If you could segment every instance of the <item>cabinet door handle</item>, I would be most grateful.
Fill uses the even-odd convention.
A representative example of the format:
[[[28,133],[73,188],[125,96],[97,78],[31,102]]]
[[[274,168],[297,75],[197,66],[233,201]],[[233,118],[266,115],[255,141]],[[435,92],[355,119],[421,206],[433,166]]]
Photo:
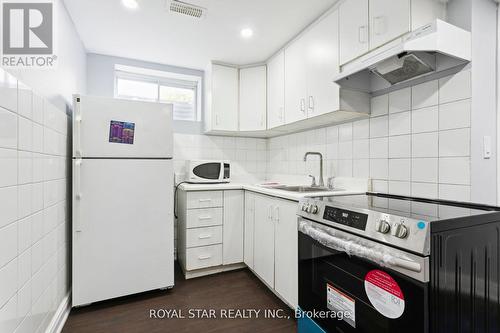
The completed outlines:
[[[200,204],[202,202],[210,202],[213,200],[211,199],[199,199]]]
[[[210,216],[199,216],[198,219],[201,220],[209,220],[213,218]]]
[[[358,27],[358,37],[359,43],[361,43],[363,44],[368,42],[367,29],[368,27],[365,25]]]
[[[377,16],[373,18],[374,33],[377,35],[380,35],[384,33],[385,29],[384,25],[385,21],[384,16]]]
[[[276,213],[275,221],[278,222],[280,221],[279,213],[280,213],[279,207],[278,205],[275,209]]]
[[[213,256],[209,255],[202,255],[197,257],[199,258],[197,259],[202,260],[206,260],[211,258]]]
[[[279,117],[280,121],[283,121],[284,115],[284,107],[280,107],[279,110]]]
[[[300,101],[300,108],[301,112],[305,113],[306,109],[305,104],[305,100],[303,97]]]
[[[309,109],[312,111],[314,111],[314,98],[313,96],[309,96]]]
[[[204,235],[199,235],[198,238],[201,239],[208,239],[212,237],[212,236],[211,234],[208,234]]]
[[[220,124],[219,123],[219,118],[218,114],[215,115],[216,125]]]

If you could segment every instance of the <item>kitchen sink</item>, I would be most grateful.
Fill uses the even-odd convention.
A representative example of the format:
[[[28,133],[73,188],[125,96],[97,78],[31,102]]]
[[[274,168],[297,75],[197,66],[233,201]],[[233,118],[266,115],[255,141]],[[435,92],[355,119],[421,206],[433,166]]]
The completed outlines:
[[[331,189],[324,187],[301,186],[288,186],[284,185],[282,186],[277,186],[272,188],[275,189],[282,190],[286,191],[302,193],[309,192],[327,192],[338,191],[341,189]]]

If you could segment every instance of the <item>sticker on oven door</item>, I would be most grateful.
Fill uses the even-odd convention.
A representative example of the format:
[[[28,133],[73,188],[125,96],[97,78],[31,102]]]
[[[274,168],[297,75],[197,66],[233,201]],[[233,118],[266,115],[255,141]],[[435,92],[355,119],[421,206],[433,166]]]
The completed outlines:
[[[403,314],[405,306],[404,296],[401,289],[396,281],[386,272],[379,270],[371,270],[365,277],[364,285],[367,296],[374,308],[380,313],[386,317],[393,319],[399,318]]]
[[[135,123],[126,122],[111,120],[110,124],[109,143],[134,144],[134,139]]]
[[[332,311],[340,312],[342,315],[342,319],[350,325],[355,328],[355,303],[354,299],[327,283],[327,308]]]

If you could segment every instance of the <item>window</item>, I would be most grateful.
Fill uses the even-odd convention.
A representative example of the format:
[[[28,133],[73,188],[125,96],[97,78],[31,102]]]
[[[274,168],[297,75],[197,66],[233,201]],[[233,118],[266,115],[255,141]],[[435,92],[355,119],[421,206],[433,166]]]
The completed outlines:
[[[173,119],[184,121],[201,121],[201,97],[199,93],[201,86],[201,77],[144,69],[138,69],[125,71],[117,65],[115,68],[115,97],[119,98],[173,104]]]

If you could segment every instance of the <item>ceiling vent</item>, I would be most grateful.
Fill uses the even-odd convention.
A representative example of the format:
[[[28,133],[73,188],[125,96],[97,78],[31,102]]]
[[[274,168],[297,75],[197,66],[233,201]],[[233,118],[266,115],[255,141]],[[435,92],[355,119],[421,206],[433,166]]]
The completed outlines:
[[[206,16],[206,9],[202,7],[184,2],[175,0],[167,0],[167,7],[170,12],[179,14],[187,16],[194,18],[201,19]]]

